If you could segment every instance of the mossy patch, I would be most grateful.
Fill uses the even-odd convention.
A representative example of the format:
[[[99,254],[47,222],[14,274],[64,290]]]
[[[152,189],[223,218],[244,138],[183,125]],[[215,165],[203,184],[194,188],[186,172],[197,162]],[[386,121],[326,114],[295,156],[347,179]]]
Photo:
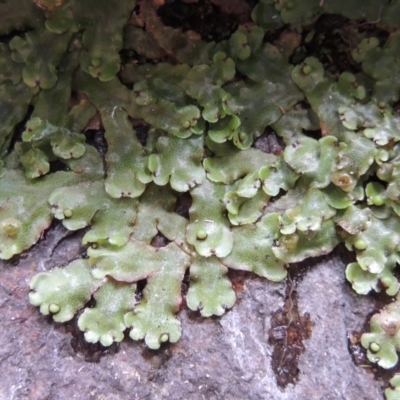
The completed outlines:
[[[0,13],[6,16],[0,34],[12,36],[0,43],[0,257],[7,260],[34,245],[55,217],[71,230],[88,229],[83,239],[88,257],[37,275],[31,280],[30,302],[61,323],[82,310],[78,323],[87,340],[107,346],[122,339],[126,328],[133,340],[143,339],[151,349],[180,339],[182,328],[176,314],[182,302],[181,286],[185,273],[191,278],[186,300],[189,307],[205,316],[221,315],[235,304],[235,296],[227,274],[228,268],[250,271],[273,281],[284,280],[291,263],[329,253],[340,241],[356,253],[356,261],[347,265],[346,276],[359,294],[383,291],[394,297],[399,290],[396,270],[400,255],[399,80],[400,40],[398,20],[393,17],[399,2],[350,0],[260,1],[244,20],[231,16],[221,34],[212,37],[185,28],[189,17],[172,21],[173,6],[143,0],[135,10],[135,0],[96,1],[92,0],[38,1],[19,0],[0,3]],[[400,314],[397,300],[372,319],[371,331],[361,339],[371,360],[386,368],[397,363],[396,324]],[[325,46],[318,54],[299,55],[313,39],[317,19],[327,14],[355,20],[346,26],[353,34],[340,53],[348,52],[348,70],[341,59],[336,63]],[[90,143],[88,131],[95,127],[104,131],[105,144],[100,154]],[[174,211],[181,195],[191,196],[186,218]],[[276,145],[256,145],[273,130]],[[20,139],[13,131],[26,118],[25,130]],[[214,4],[208,10],[218,16],[221,11]],[[388,398],[398,389],[394,379]],[[379,37],[373,36],[373,23],[377,23]],[[144,127],[147,135],[141,136],[138,127]],[[158,236],[163,238],[162,246],[156,246]],[[86,307],[93,295],[94,307]],[[134,57],[121,57],[126,51]],[[144,289],[136,283],[145,280]]]

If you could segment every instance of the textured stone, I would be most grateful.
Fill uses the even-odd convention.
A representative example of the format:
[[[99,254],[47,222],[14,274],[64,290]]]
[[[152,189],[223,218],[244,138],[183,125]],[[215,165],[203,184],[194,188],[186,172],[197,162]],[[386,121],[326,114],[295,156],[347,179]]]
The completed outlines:
[[[327,256],[309,269],[297,285],[299,314],[308,312],[314,324],[310,339],[304,342],[305,351],[299,358],[299,378],[296,385],[289,385],[284,389],[278,387],[271,365],[273,349],[268,340],[272,314],[285,303],[285,283],[272,283],[252,275],[245,281],[243,290],[237,292],[238,300],[236,306],[221,318],[203,318],[185,309],[179,313],[183,328],[183,335],[179,342],[156,351],[147,350],[143,343],[126,340],[115,346],[96,363],[86,361],[81,351],[77,353],[72,349],[70,328],[51,322],[28,303],[28,282],[36,271],[42,271],[60,263],[64,264],[81,255],[80,238],[70,234],[59,225],[47,233],[46,238],[19,260],[18,267],[10,262],[0,262],[0,313],[1,325],[0,336],[2,345],[0,349],[0,398],[24,400],[92,399],[111,400],[140,399],[215,399],[317,400],[321,399],[336,400],[348,399],[373,400],[383,398],[380,384],[367,369],[355,366],[348,350],[347,335],[354,330],[361,330],[367,317],[375,307],[374,300],[356,295],[345,281],[344,274],[345,265],[338,256]]]

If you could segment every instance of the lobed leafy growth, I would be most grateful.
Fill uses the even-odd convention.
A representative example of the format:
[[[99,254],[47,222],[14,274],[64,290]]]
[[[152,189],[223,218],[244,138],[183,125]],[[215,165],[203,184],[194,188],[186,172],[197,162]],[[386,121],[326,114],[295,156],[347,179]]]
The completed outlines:
[[[221,315],[235,304],[235,295],[227,274],[229,268],[250,271],[275,282],[285,279],[290,263],[326,254],[342,241],[357,259],[346,267],[346,277],[359,294],[383,290],[391,297],[398,293],[399,283],[395,273],[400,258],[400,120],[398,115],[400,40],[398,19],[392,17],[399,8],[399,1],[353,0],[259,1],[252,11],[253,25],[240,26],[220,43],[203,41],[197,34],[164,25],[157,11],[161,2],[141,1],[137,12],[135,0],[86,0],[44,1],[14,0],[0,3],[0,11],[8,22],[0,27],[0,34],[22,31],[0,45],[0,257],[5,260],[32,247],[56,217],[70,230],[87,229],[84,239],[88,257],[37,275],[31,281],[30,302],[59,322],[70,320],[81,309],[78,325],[89,342],[100,341],[105,347],[123,339],[126,328],[132,340],[143,340],[154,350],[167,341],[176,342],[181,335],[181,325],[176,315],[182,304],[181,286],[186,272],[191,280],[185,303],[205,316]],[[294,30],[310,26],[324,13],[373,22],[388,32],[386,39],[378,38],[354,24],[347,51],[352,54],[353,70],[332,73],[316,55],[298,57],[301,41]],[[371,360],[388,369],[398,362],[399,300],[371,319],[371,331],[361,338]],[[89,130],[95,128],[104,131],[104,142],[96,149],[89,141]],[[268,43],[269,31],[284,27],[290,34]],[[192,199],[184,211],[179,211],[181,196]],[[399,390],[396,377],[386,397]],[[26,126],[21,138],[17,134],[19,124]],[[121,56],[120,51],[134,55],[134,60]],[[139,293],[138,281],[145,281],[143,292]],[[96,306],[85,307],[92,297]]]

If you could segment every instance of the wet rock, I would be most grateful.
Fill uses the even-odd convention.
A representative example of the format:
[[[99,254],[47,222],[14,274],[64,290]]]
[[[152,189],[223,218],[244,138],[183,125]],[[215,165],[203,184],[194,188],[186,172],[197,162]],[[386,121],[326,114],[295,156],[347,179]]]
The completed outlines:
[[[275,284],[254,276],[246,277],[237,294],[238,300],[234,308],[221,318],[202,318],[195,313],[183,309],[179,314],[183,327],[183,336],[178,343],[162,347],[159,351],[150,351],[142,344],[126,339],[114,354],[105,353],[93,363],[87,362],[84,354],[75,352],[71,344],[71,329],[63,325],[55,324],[28,303],[28,282],[36,272],[80,255],[83,251],[78,238],[70,237],[59,227],[49,232],[45,238],[14,266],[9,262],[0,262],[0,312],[1,324],[0,337],[2,345],[0,349],[0,399],[32,400],[83,399],[121,400],[128,399],[229,399],[306,400],[318,399],[340,400],[344,399],[373,400],[383,398],[379,382],[374,380],[370,368],[362,368],[354,364],[348,349],[348,334],[355,330],[361,330],[369,313],[375,309],[374,300],[355,295],[344,279],[344,264],[338,256],[327,257],[311,267],[296,287],[300,314],[309,313],[310,319],[314,324],[310,338],[304,341],[305,351],[299,358],[299,377],[296,385],[289,384],[284,390],[278,386],[271,364],[273,348],[268,339],[272,314],[284,305],[286,293],[285,283]]]

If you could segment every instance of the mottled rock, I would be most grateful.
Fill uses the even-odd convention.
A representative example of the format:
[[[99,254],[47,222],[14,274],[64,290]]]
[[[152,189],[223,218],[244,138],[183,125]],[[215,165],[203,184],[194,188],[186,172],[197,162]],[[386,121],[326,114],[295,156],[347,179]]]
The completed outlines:
[[[305,351],[299,358],[299,376],[296,385],[289,384],[286,388],[279,388],[270,363],[274,347],[268,342],[272,314],[285,303],[285,283],[275,284],[254,276],[247,279],[242,290],[237,292],[238,300],[234,308],[221,318],[201,318],[195,313],[183,309],[179,314],[183,327],[183,336],[179,342],[156,351],[147,350],[143,343],[137,343],[127,339],[99,358],[99,363],[87,362],[82,352],[75,353],[71,345],[71,329],[51,322],[28,303],[28,283],[33,274],[82,255],[79,237],[68,236],[68,232],[59,226],[49,232],[43,240],[15,265],[10,262],[0,262],[0,315],[2,327],[0,333],[2,345],[0,349],[0,399],[32,400],[83,399],[117,400],[132,399],[218,399],[317,400],[321,399],[336,400],[348,399],[373,400],[383,398],[380,382],[374,380],[371,368],[362,368],[354,364],[348,349],[348,335],[355,330],[361,330],[367,317],[374,309],[374,300],[355,295],[344,279],[344,263],[335,254],[313,264],[297,285],[299,314],[309,313],[314,324],[310,338],[304,342]],[[76,348],[77,338],[72,341]]]

